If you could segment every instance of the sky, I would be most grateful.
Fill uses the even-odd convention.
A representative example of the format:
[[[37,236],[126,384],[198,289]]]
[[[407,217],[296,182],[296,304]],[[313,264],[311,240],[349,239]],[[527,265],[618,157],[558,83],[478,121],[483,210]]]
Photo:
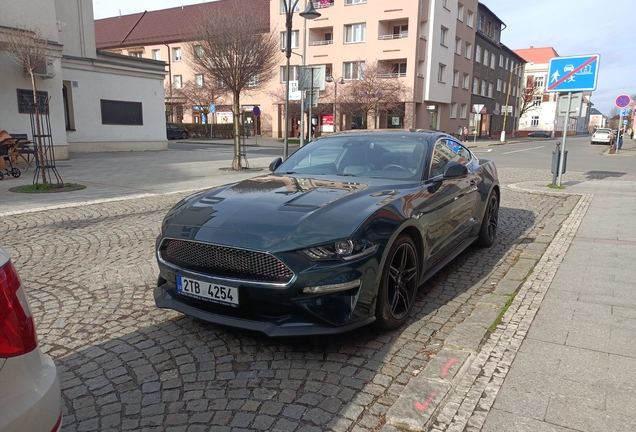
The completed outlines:
[[[600,54],[597,89],[591,94],[594,107],[608,116],[615,105],[616,98],[621,94],[636,95],[636,38],[633,33],[633,21],[636,17],[636,0],[535,0],[531,1],[511,0],[481,0],[484,4],[500,18],[507,26],[501,36],[501,41],[512,50],[533,47],[553,47],[560,56],[575,56],[591,54]],[[168,8],[205,2],[200,0],[93,0],[95,19]]]

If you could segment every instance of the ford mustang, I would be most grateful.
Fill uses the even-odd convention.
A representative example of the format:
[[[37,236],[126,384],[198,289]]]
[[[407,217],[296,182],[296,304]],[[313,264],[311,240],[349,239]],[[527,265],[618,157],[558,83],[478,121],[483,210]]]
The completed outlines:
[[[175,205],[164,218],[155,246],[160,272],[154,295],[157,307],[172,309],[204,321],[262,332],[270,336],[286,336],[341,333],[374,322],[384,329],[396,329],[407,320],[419,286],[472,243],[488,248],[496,241],[500,192],[495,165],[491,161],[480,159],[451,136],[440,132],[418,130],[342,132],[319,138],[298,150],[283,162],[279,157],[271,163],[269,174],[193,194]]]

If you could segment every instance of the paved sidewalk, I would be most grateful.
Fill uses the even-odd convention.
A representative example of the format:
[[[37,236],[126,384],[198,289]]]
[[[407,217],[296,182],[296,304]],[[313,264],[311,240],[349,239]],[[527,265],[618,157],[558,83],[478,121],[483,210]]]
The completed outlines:
[[[636,430],[636,349],[633,342],[636,338],[636,298],[633,264],[636,260],[636,230],[633,222],[636,215],[636,183],[591,181],[569,186],[566,192],[583,194],[571,215],[565,220],[547,251],[522,286],[500,324],[473,359],[466,364],[467,371],[437,415],[432,430],[513,432],[617,431]],[[528,182],[515,187],[531,191],[545,190],[542,184]]]

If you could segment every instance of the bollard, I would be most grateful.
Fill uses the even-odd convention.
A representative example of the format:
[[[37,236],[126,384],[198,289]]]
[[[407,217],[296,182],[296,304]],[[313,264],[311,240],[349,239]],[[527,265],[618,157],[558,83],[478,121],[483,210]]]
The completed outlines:
[[[561,143],[557,141],[556,145],[556,149],[552,153],[552,165],[551,170],[553,177],[552,184],[557,186],[557,180],[560,162],[561,150]],[[561,175],[566,173],[567,157],[568,151],[564,151],[564,156],[563,165]]]

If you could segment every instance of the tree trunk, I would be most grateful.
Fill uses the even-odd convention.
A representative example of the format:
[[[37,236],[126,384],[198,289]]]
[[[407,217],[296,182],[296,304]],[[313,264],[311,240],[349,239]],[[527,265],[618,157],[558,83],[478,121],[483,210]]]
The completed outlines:
[[[39,115],[39,104],[37,99],[37,95],[36,82],[34,77],[33,70],[29,70],[32,87],[34,105],[33,103],[34,114],[36,122],[36,129],[37,137],[38,138],[34,137],[34,142],[36,142],[39,160],[42,183],[46,185],[47,181],[45,166],[44,151],[43,146],[40,120]]]
[[[233,117],[234,135],[234,157],[232,163],[232,170],[241,170],[242,168],[241,154],[240,141],[241,137],[240,134],[241,130],[240,125],[241,116],[239,98],[241,93],[234,91],[233,94],[233,111],[234,113]]]

